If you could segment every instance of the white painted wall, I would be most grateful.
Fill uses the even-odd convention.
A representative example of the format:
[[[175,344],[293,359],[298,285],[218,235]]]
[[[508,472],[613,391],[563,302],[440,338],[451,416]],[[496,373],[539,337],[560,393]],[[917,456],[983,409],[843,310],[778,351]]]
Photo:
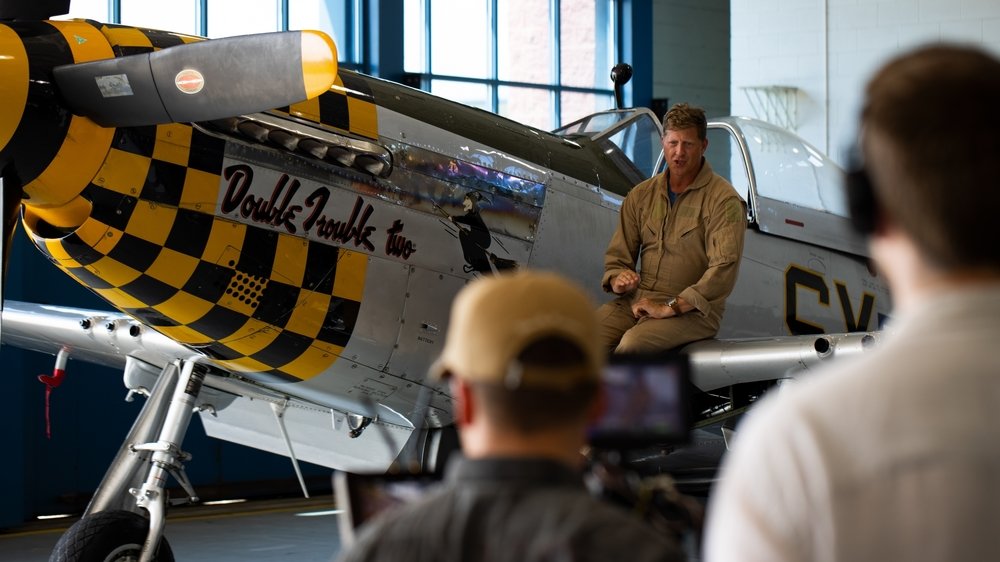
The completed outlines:
[[[730,102],[729,80],[730,76],[729,8],[731,0],[653,0],[653,98],[669,98],[670,104],[685,102],[702,107],[710,117],[729,114]]]
[[[930,42],[951,41],[980,45],[1000,55],[1000,0],[731,0],[731,113],[756,117],[744,88],[751,86],[779,85],[797,87],[797,132],[822,151],[842,162],[843,148],[855,138],[857,118],[862,90],[869,77],[882,63],[912,47]]]

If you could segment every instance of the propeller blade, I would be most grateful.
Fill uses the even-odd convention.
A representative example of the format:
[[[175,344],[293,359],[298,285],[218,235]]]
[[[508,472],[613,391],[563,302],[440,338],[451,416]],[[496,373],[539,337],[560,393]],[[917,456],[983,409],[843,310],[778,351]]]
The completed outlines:
[[[194,122],[214,120],[286,106],[317,96],[330,88],[336,78],[337,64],[336,46],[327,34],[317,31],[295,31],[251,35],[209,40],[172,47],[150,53],[56,67],[53,71],[55,80],[71,110],[105,127],[141,126],[172,122]]]
[[[49,19],[53,16],[69,13],[70,0],[0,0],[0,20],[40,20]]]

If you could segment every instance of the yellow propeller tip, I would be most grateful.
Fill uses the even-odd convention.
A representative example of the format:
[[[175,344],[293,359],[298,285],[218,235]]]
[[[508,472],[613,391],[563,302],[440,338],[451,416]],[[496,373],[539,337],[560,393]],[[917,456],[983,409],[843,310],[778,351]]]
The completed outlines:
[[[331,37],[322,31],[304,30],[302,34],[302,66],[306,98],[313,98],[327,91],[335,81],[337,73],[337,49],[335,43]]]

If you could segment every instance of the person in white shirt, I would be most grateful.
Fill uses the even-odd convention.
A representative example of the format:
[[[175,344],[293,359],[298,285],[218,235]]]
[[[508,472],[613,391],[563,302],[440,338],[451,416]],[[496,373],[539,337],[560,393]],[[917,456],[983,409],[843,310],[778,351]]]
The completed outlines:
[[[995,224],[1000,196],[1000,60],[976,48],[942,44],[923,47],[897,57],[879,70],[867,85],[860,126],[860,162],[848,175],[849,203],[856,226],[869,237],[871,254],[893,293],[894,315],[879,346],[859,359],[833,364],[828,370],[784,386],[753,409],[740,424],[708,506],[704,554],[705,561],[1000,560],[1000,358],[993,348],[1000,339],[1000,246]]]

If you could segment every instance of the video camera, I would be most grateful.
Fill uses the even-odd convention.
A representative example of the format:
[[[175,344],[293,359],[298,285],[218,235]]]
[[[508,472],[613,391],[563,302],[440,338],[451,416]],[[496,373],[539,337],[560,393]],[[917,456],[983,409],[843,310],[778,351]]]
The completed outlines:
[[[606,407],[603,416],[588,430],[588,441],[594,449],[608,451],[626,451],[654,447],[675,446],[689,443],[693,417],[690,405],[690,369],[687,356],[675,354],[614,354],[610,356],[603,377]]]
[[[687,356],[675,354],[617,354],[610,356],[603,377],[605,401],[604,414],[588,429],[589,463],[585,478],[590,491],[596,496],[625,506],[661,530],[678,535],[699,524],[699,514],[692,515],[692,505],[674,488],[672,479],[664,475],[640,475],[628,460],[637,455],[646,457],[649,450],[660,451],[688,443],[693,419],[690,397],[690,369]],[[339,471],[334,474],[334,486],[339,506],[345,509],[341,521],[342,538],[347,545],[353,540],[354,529],[381,511],[418,498],[439,481],[440,474],[353,474]]]
[[[639,468],[642,462],[665,454],[674,448],[689,443],[694,419],[691,398],[690,364],[687,356],[674,353],[662,354],[615,354],[610,356],[604,375],[606,406],[604,414],[588,431],[589,465],[585,475],[591,493],[605,500],[621,505],[644,519],[657,529],[680,540],[687,532],[701,530],[702,503],[679,492],[668,474],[651,474]]]

